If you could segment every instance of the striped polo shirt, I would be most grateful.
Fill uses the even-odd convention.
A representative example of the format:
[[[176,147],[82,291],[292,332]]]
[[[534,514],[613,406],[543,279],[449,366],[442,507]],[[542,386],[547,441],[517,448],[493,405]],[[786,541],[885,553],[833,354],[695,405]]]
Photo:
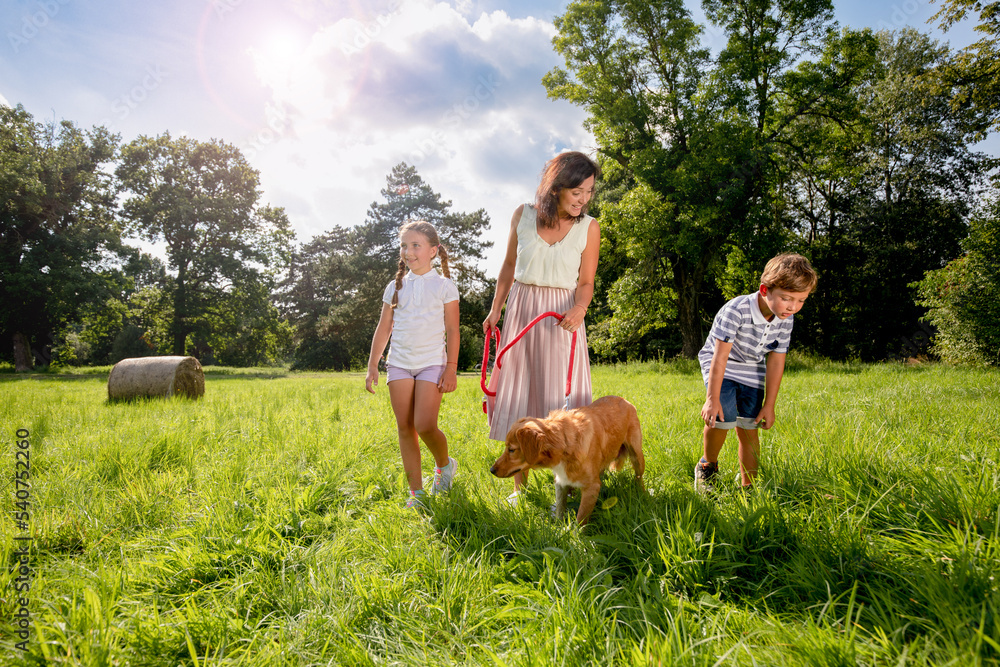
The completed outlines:
[[[717,313],[705,344],[698,355],[704,380],[707,384],[716,340],[733,343],[727,362],[724,377],[748,386],[760,388],[764,386],[766,372],[765,355],[770,352],[787,353],[789,347],[794,315],[782,320],[774,316],[770,322],[762,314],[758,304],[757,293],[739,296],[726,303]]]

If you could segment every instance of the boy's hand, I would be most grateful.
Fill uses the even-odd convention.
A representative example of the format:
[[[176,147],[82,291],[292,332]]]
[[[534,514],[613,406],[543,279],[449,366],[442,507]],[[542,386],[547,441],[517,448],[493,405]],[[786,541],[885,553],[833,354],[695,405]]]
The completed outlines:
[[[720,404],[714,397],[708,396],[701,411],[701,416],[706,425],[710,428],[714,428],[717,417],[720,420],[724,420],[723,412]]]
[[[369,367],[366,379],[366,390],[369,392],[374,394],[375,392],[373,387],[378,385],[378,381],[379,373],[377,368],[373,369]]]
[[[766,430],[770,429],[773,425],[775,421],[775,414],[773,406],[764,405],[754,421],[756,423],[762,428]]]
[[[437,385],[440,392],[445,393],[453,392],[457,387],[457,367],[453,364],[447,364],[445,369]]]

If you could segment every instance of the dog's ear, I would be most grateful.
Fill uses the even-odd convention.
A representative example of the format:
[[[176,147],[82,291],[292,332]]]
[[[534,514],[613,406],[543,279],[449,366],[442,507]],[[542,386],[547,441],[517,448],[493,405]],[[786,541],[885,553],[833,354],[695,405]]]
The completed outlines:
[[[558,448],[556,435],[547,429],[542,429],[537,432],[537,440],[538,448],[536,458],[536,462],[542,464],[549,464],[557,458],[556,454]]]
[[[544,446],[543,442],[544,436],[537,428],[530,424],[526,424],[517,430],[517,439],[519,443],[522,460],[530,464],[536,463]]]

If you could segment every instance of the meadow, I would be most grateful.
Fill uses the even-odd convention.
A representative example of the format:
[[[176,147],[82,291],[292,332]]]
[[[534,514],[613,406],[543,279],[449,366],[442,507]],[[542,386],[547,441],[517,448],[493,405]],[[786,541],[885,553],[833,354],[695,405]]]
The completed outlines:
[[[274,369],[208,369],[204,399],[106,403],[106,369],[74,374],[0,375],[3,493],[0,588],[0,660],[4,664],[148,665],[998,665],[1000,657],[1000,373],[930,364],[837,364],[793,356],[780,393],[776,426],[762,434],[761,483],[749,494],[737,488],[734,435],[722,452],[723,484],[711,498],[694,493],[691,472],[700,452],[702,385],[695,366],[684,362],[594,367],[594,395],[621,394],[636,405],[643,426],[647,493],[636,491],[630,468],[608,476],[588,527],[551,519],[552,474],[533,474],[527,501],[513,509],[504,502],[512,484],[488,473],[502,447],[487,439],[478,376],[461,375],[457,392],[445,396],[440,421],[460,466],[452,492],[433,499],[426,514],[404,509],[405,483],[385,384],[371,397],[360,374],[297,374]],[[30,432],[30,591],[16,593],[22,531],[15,521],[16,430]],[[31,637],[18,648],[19,595],[27,597]]]

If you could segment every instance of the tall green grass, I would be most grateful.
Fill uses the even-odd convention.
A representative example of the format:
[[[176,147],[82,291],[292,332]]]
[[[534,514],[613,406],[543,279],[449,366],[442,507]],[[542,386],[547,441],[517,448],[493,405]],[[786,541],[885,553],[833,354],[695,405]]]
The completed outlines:
[[[647,494],[636,491],[630,470],[609,475],[587,529],[550,518],[551,474],[533,473],[526,502],[514,509],[504,501],[511,484],[488,473],[501,448],[487,439],[477,377],[461,376],[458,391],[444,398],[440,421],[460,466],[453,491],[432,501],[426,515],[404,509],[406,487],[387,390],[368,395],[362,375],[212,370],[203,399],[107,404],[105,375],[0,376],[0,426],[4,435],[3,478],[13,478],[15,429],[31,431],[34,570],[29,606],[33,624],[28,653],[19,652],[9,619],[17,607],[10,566],[0,573],[0,660],[3,664],[282,665],[993,665],[1000,664],[1000,468],[1000,374],[939,366],[832,364],[803,360],[784,377],[776,427],[762,433],[761,484],[749,494],[736,487],[735,442],[723,449],[724,484],[715,497],[703,498],[692,490],[692,468],[700,453],[702,383],[690,364],[665,363],[594,368],[594,395],[618,394],[636,404],[644,430]],[[7,483],[0,547],[5,562],[14,565],[13,485]]]

